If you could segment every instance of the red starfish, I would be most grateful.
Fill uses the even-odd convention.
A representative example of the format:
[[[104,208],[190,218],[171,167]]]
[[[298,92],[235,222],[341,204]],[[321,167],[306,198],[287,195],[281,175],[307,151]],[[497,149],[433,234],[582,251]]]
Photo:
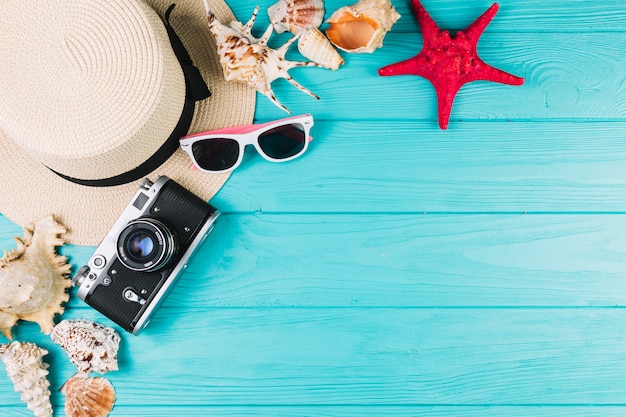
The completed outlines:
[[[401,75],[416,75],[421,76],[429,80],[435,88],[438,99],[439,127],[443,130],[447,129],[452,106],[456,94],[464,84],[474,81],[483,80],[512,85],[522,85],[525,80],[490,66],[480,59],[476,50],[478,41],[483,32],[498,11],[498,4],[494,3],[488,10],[463,31],[458,31],[453,38],[447,30],[441,31],[437,25],[424,8],[419,0],[412,0],[412,7],[422,31],[424,40],[423,47],[419,54],[407,60],[383,67],[378,71],[380,76]]]

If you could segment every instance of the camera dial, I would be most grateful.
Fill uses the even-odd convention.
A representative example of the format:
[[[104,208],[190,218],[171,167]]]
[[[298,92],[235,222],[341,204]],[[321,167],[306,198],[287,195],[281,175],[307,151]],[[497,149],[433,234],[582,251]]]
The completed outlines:
[[[175,232],[159,219],[147,217],[141,217],[128,223],[120,233],[117,239],[117,252],[119,260],[128,268],[132,270],[141,272],[158,270],[166,266],[178,252],[178,240]]]
[[[85,265],[80,268],[73,277],[71,282],[72,286],[76,287],[80,287],[83,283],[87,277],[90,271],[89,267]]]

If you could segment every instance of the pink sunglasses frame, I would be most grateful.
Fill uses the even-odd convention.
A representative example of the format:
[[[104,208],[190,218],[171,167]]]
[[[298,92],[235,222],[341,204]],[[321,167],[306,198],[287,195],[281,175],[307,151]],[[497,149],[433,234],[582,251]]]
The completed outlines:
[[[248,145],[253,145],[261,156],[265,159],[271,162],[284,162],[289,161],[298,157],[305,153],[311,140],[310,131],[314,123],[312,115],[309,113],[285,118],[260,124],[252,124],[225,128],[202,132],[182,137],[180,140],[180,147],[188,154],[192,161],[195,168],[202,171],[212,173],[223,173],[232,171],[239,166],[243,158],[245,147]],[[273,158],[267,155],[261,148],[257,140],[261,134],[277,127],[297,123],[303,125],[305,136],[305,141],[303,149],[299,152],[291,157],[279,159]],[[233,166],[227,169],[216,171],[204,169],[198,165],[193,154],[192,147],[193,143],[201,140],[220,139],[226,138],[234,140],[239,144],[240,151],[237,160]]]

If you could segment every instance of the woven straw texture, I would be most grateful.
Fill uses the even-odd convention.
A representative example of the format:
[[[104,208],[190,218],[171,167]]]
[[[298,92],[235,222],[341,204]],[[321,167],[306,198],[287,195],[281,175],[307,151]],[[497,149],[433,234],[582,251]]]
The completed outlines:
[[[3,181],[0,185],[0,212],[21,226],[51,213],[69,228],[65,238],[72,244],[97,245],[112,225],[137,189],[139,182],[112,187],[86,187],[63,180],[47,167],[71,176],[85,179],[104,178],[128,171],[152,155],[170,134],[180,117],[185,91],[182,70],[172,50],[161,18],[171,3],[163,1],[110,0],[106,2],[92,0],[30,1],[26,3],[10,0],[0,11],[3,56],[13,57],[0,63],[0,169]],[[224,81],[213,38],[208,29],[205,9],[202,1],[178,1],[170,17],[170,22],[211,91],[212,96],[197,103],[189,133],[242,124],[251,123],[254,115],[255,92],[244,85]],[[167,175],[207,201],[215,194],[228,178],[228,174],[212,175],[192,170],[190,159],[179,149],[166,163],[147,176],[153,180],[160,175]],[[232,12],[222,0],[209,0],[211,9],[224,23],[233,20]]]

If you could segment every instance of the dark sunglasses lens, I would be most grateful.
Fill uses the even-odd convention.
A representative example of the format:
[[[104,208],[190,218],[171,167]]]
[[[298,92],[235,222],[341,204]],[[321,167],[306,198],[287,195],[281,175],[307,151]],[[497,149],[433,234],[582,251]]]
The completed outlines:
[[[304,149],[306,142],[305,132],[304,127],[300,124],[290,124],[288,125],[280,126],[267,131],[261,134],[258,139],[260,147],[267,156],[276,159],[285,159],[297,155]]]
[[[219,171],[228,169],[234,166],[239,156],[239,144],[235,140],[223,138],[225,139],[214,139],[200,140],[192,144],[192,152],[197,163],[201,168],[212,171]]]

